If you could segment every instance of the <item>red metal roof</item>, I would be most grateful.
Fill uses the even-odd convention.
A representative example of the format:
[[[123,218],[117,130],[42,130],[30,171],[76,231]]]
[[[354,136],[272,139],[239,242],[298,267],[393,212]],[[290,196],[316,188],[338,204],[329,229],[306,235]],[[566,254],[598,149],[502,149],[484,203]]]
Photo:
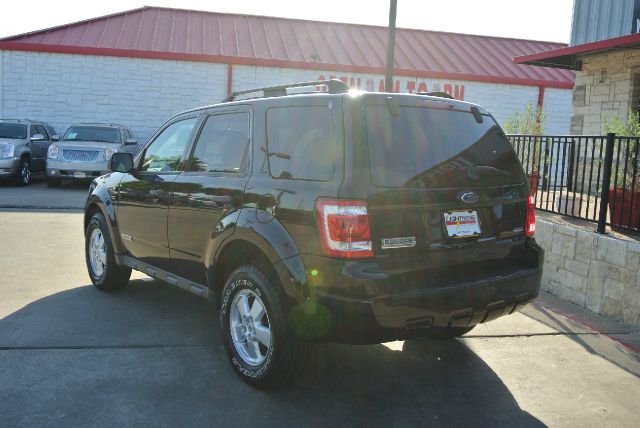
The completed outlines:
[[[577,61],[579,56],[589,54],[613,50],[640,46],[640,33],[574,46],[561,48],[537,53],[514,57],[515,64],[525,64],[546,67],[564,68],[574,70],[581,68]]]
[[[319,70],[384,74],[386,53],[387,31],[385,27],[230,14],[151,7],[142,8],[0,40],[0,49],[183,60],[296,68]],[[531,85],[549,87],[572,88],[575,74],[571,71],[514,64],[513,57],[561,48],[567,45],[555,43],[408,29],[397,29],[394,74],[403,76]]]

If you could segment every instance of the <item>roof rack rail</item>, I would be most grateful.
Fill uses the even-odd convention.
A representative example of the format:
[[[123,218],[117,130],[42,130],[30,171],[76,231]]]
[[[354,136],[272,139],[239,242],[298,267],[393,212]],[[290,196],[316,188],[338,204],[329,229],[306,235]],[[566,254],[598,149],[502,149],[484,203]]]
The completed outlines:
[[[257,92],[263,92],[263,98],[282,96],[287,96],[287,89],[301,87],[326,85],[329,93],[334,94],[346,93],[350,89],[349,86],[342,81],[337,79],[331,79],[329,80],[323,80],[302,82],[273,86],[240,91],[233,92],[224,98],[222,102],[229,102],[234,100],[241,95]]]
[[[435,91],[433,92],[417,92],[417,95],[423,95],[437,97],[450,99],[454,99],[454,97],[449,94],[445,92],[439,91]]]

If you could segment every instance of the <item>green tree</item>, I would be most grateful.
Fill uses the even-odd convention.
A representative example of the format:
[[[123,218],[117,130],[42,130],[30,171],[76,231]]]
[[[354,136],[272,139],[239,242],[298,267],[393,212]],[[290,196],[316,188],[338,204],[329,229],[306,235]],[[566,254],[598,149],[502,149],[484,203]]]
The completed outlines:
[[[532,102],[529,102],[522,113],[517,111],[512,114],[505,122],[503,126],[506,133],[510,134],[533,135],[538,136],[543,135],[546,125],[547,117],[541,106],[534,107]]]

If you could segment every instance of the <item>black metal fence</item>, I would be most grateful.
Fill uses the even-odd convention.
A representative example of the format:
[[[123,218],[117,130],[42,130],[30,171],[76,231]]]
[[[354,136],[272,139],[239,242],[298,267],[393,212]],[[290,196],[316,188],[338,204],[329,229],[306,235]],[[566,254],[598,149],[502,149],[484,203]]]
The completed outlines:
[[[604,233],[606,225],[626,233],[640,233],[640,137],[619,137],[614,134],[603,136],[550,136],[510,135],[509,138],[524,167],[531,184],[536,207],[541,210],[591,221],[598,224],[597,229],[598,233]]]

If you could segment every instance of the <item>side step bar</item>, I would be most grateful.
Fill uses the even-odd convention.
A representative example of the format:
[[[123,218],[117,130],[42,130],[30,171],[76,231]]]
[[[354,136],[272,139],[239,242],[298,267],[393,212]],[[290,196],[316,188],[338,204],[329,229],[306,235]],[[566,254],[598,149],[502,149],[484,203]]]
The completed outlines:
[[[210,291],[208,287],[195,283],[179,276],[173,274],[140,261],[132,257],[125,255],[119,255],[118,260],[119,264],[124,264],[132,269],[146,274],[149,276],[180,288],[191,293],[207,299],[210,297]]]

